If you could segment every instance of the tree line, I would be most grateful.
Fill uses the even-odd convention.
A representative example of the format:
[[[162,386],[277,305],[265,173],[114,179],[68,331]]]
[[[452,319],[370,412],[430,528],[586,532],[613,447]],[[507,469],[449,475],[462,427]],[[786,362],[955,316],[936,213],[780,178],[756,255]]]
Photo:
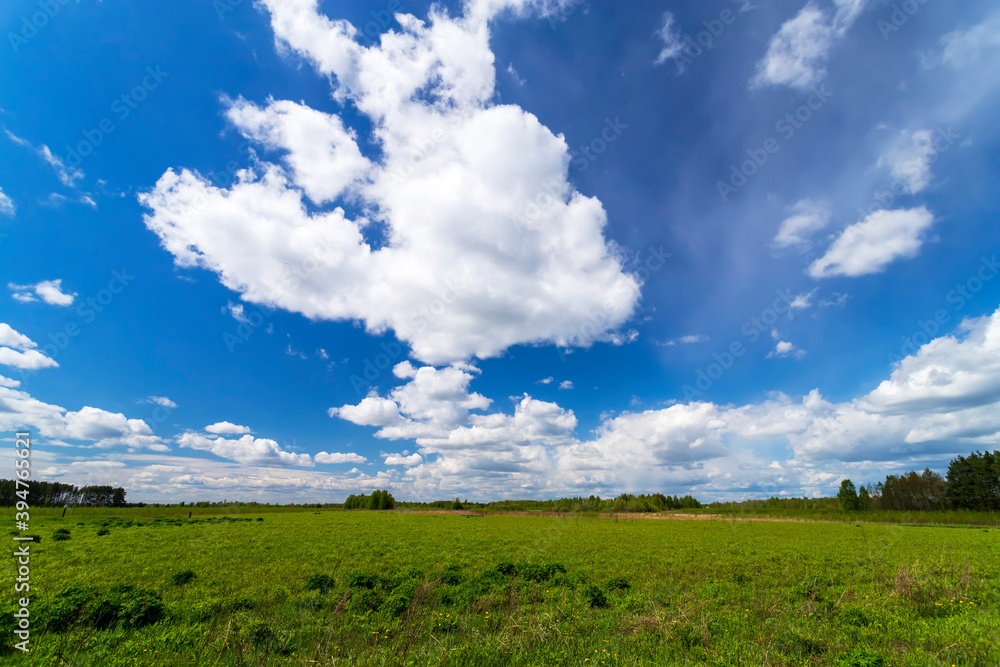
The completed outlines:
[[[349,495],[345,501],[343,507],[347,510],[361,509],[372,510],[391,510],[396,508],[396,502],[393,496],[387,490],[374,490],[370,496],[360,495]]]
[[[850,479],[843,480],[837,496],[841,508],[847,511],[858,511],[872,509],[918,511],[961,509],[980,511],[1000,510],[1000,451],[982,453],[977,451],[967,456],[960,456],[950,462],[946,477],[927,469],[920,473],[913,471],[904,474],[887,476],[884,482],[869,484],[858,489]]]
[[[92,485],[81,487],[66,483],[39,481],[29,481],[28,503],[32,506],[54,506],[73,505],[97,507],[124,507],[126,503],[126,492],[124,488],[107,485]],[[20,498],[16,495],[16,480],[0,479],[0,506],[14,506]]]

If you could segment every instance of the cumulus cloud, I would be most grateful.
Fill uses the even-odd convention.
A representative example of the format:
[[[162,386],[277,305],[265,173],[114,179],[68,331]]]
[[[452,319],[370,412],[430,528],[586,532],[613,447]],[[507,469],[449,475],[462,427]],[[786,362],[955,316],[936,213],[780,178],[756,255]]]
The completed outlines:
[[[392,454],[384,455],[385,464],[392,466],[415,466],[423,463],[423,459],[420,454],[416,453],[407,456],[400,454]]]
[[[13,329],[9,324],[0,322],[0,346],[4,346],[20,350],[26,350],[36,348],[37,344],[28,337]]]
[[[2,188],[0,188],[0,215],[12,217],[16,214],[16,207],[12,199],[8,195],[3,192]]]
[[[697,401],[605,418],[590,439],[576,436],[577,419],[571,410],[526,395],[515,404],[514,413],[466,413],[460,408],[418,431],[375,434],[382,437],[413,439],[422,463],[414,455],[386,454],[389,465],[406,465],[403,480],[412,493],[433,496],[470,489],[507,496],[514,492],[543,495],[647,490],[675,483],[704,494],[771,493],[793,489],[797,493],[832,493],[841,476],[871,474],[873,464],[917,467],[929,457],[946,457],[1000,441],[1000,309],[990,317],[965,322],[957,333],[930,341],[900,363],[888,379],[871,392],[839,404],[826,400],[817,388],[798,400],[778,393],[763,402],[737,406]],[[802,352],[774,330],[777,356],[796,356]],[[783,462],[765,458],[778,442],[791,453]],[[460,392],[449,392],[449,400],[464,403],[471,394],[463,378]],[[437,412],[450,412],[438,404]],[[409,420],[405,410],[399,419]]]
[[[339,117],[289,101],[225,100],[228,119],[241,134],[277,156],[240,172],[233,187],[220,190],[196,172],[168,170],[141,200],[149,211],[144,220],[180,266],[208,268],[247,302],[273,305],[314,319],[363,321],[373,333],[391,329],[412,347],[414,357],[433,365],[494,356],[513,344],[547,342],[570,347],[608,339],[633,314],[640,287],[603,235],[607,217],[600,201],[577,192],[568,181],[569,152],[565,141],[517,106],[494,104],[495,68],[489,45],[489,21],[501,11],[536,12],[554,9],[556,3],[486,0],[469,1],[458,18],[434,8],[426,22],[405,14],[396,15],[402,28],[369,47],[359,45],[353,25],[318,14],[315,0],[265,1],[279,48],[299,54],[334,83],[334,96],[370,118],[376,155],[362,156],[356,135]],[[353,218],[344,211],[345,202],[366,213]]]
[[[783,248],[796,247],[806,250],[811,244],[811,238],[813,234],[827,226],[830,220],[830,213],[828,208],[825,204],[804,198],[792,206],[791,215],[782,222],[778,233],[771,244],[776,248]]]
[[[237,425],[227,421],[222,421],[210,425],[203,428],[206,432],[218,435],[238,435],[247,434],[252,431],[249,427],[241,425]]]
[[[780,358],[789,357],[802,358],[806,353],[789,341],[778,340],[774,348],[767,356],[767,358]]]
[[[881,272],[894,260],[915,257],[923,243],[925,233],[935,222],[933,214],[925,207],[911,209],[881,210],[869,215],[862,221],[848,226],[828,249],[825,255],[815,261],[808,269],[809,276],[818,279],[840,276],[854,277]]]
[[[335,464],[354,463],[359,464],[367,462],[367,458],[355,453],[335,453],[320,452],[313,457],[315,462],[319,464]]]
[[[27,370],[35,370],[60,366],[56,361],[36,350],[32,350],[20,351],[5,347],[0,347],[0,365],[4,365]]]
[[[834,11],[829,11],[818,6],[816,2],[811,1],[804,6],[796,16],[785,22],[770,41],[765,56],[758,62],[755,75],[751,81],[751,86],[782,85],[804,89],[819,83],[827,76],[825,66],[832,48],[837,41],[843,37],[864,7],[867,0],[834,0]]]
[[[42,281],[29,285],[20,285],[13,283],[8,283],[8,287],[11,291],[14,299],[23,303],[34,302],[39,298],[47,304],[66,307],[72,304],[77,294],[63,292],[61,279]]]
[[[298,454],[284,450],[275,440],[263,438],[257,438],[248,434],[236,439],[227,439],[221,436],[213,439],[198,433],[188,431],[176,437],[176,441],[180,446],[209,452],[219,457],[250,465],[270,465],[311,467],[315,464],[309,454]]]
[[[569,380],[563,380],[559,385],[559,390],[570,390],[574,388],[574,383]]]

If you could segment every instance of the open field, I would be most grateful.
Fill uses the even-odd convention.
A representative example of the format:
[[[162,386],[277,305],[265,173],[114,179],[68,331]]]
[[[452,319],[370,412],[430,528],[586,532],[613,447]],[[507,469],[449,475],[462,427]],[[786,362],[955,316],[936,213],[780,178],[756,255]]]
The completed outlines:
[[[33,532],[41,537],[31,554],[32,653],[7,652],[0,660],[17,665],[693,665],[998,665],[1000,658],[1000,531],[993,527],[916,527],[870,523],[706,520],[656,521],[586,517],[540,517],[301,510],[169,516],[164,508],[73,510],[62,520],[56,510],[33,510]],[[5,646],[10,647],[14,569],[10,564],[2,570]],[[70,539],[54,540],[57,529],[69,530]]]

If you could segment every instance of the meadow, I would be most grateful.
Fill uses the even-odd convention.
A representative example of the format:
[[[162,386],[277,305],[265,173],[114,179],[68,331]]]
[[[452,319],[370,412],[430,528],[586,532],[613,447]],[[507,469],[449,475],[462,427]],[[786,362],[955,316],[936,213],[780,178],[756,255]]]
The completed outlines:
[[[0,662],[13,665],[483,665],[677,665],[996,666],[1000,660],[1000,530],[994,526],[914,526],[859,522],[696,520],[648,520],[585,516],[470,515],[306,509],[270,511],[260,507],[227,513],[208,507],[189,516],[176,507],[106,509],[32,510],[32,532],[40,538],[31,557],[31,653],[11,650],[14,570],[10,560],[1,572],[4,648]]]

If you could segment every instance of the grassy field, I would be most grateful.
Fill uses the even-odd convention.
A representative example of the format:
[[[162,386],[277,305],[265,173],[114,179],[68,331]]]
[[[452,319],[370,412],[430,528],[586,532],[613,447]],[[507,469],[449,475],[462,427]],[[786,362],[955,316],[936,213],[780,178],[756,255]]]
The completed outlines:
[[[73,511],[63,520],[55,510],[34,510],[31,570],[32,653],[11,652],[14,566],[10,558],[2,570],[4,652],[0,662],[13,665],[718,665],[994,666],[1000,664],[1000,530],[980,527],[923,527],[874,524],[713,520],[669,521],[579,517],[472,516],[315,510],[264,512],[168,516],[168,511],[114,510]]]

